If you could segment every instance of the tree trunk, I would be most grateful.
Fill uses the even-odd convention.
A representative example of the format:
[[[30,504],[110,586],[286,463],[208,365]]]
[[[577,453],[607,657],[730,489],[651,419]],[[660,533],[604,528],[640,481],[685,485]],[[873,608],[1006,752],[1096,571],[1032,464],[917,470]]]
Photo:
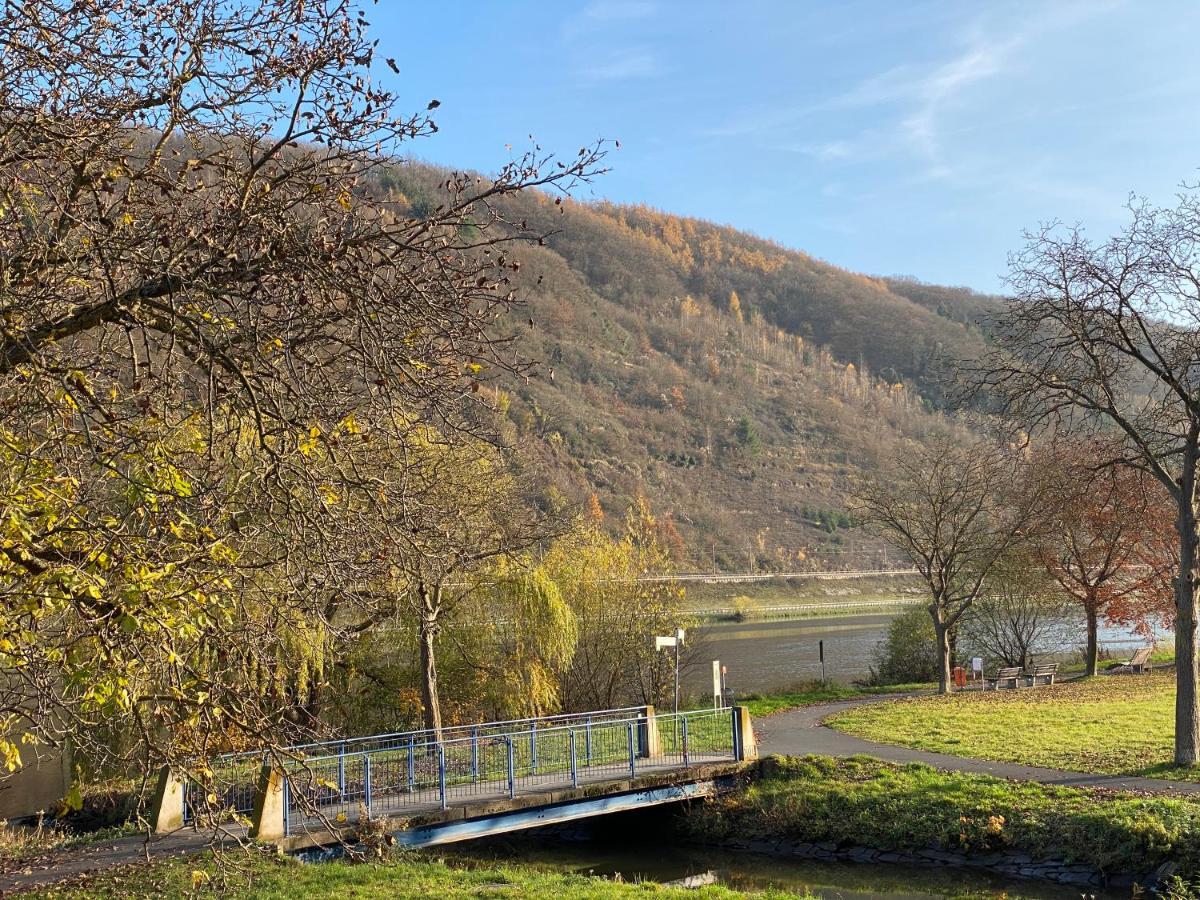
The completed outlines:
[[[939,665],[939,685],[938,690],[940,694],[949,694],[951,689],[951,664],[950,629],[944,625],[938,616],[934,614],[934,626],[938,649]]]
[[[1090,677],[1097,675],[1098,661],[1098,613],[1095,605],[1090,603],[1085,606],[1087,627],[1086,666],[1085,674]]]
[[[441,741],[442,721],[438,685],[435,642],[438,628],[438,618],[441,602],[440,585],[432,588],[424,583],[419,583],[418,590],[421,606],[419,629],[419,649],[421,672],[421,684],[424,728],[434,732],[435,741]]]
[[[1177,523],[1179,542],[1179,565],[1175,580],[1176,624],[1175,628],[1177,689],[1175,723],[1175,764],[1182,766],[1197,765],[1200,746],[1200,710],[1197,687],[1197,557],[1196,462],[1194,450],[1185,455],[1183,476],[1180,485],[1179,517]]]
[[[435,732],[435,739],[439,740],[442,727],[436,665],[435,647],[436,625],[423,617],[420,626],[420,660],[422,675],[422,698],[424,727]]]

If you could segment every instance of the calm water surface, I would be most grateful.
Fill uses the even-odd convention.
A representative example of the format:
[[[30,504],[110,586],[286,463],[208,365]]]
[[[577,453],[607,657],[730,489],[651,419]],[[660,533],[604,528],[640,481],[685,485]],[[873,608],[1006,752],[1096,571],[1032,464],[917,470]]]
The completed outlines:
[[[845,683],[867,677],[876,645],[884,638],[893,615],[868,615],[842,618],[733,622],[717,622],[694,629],[692,634],[700,660],[683,679],[687,694],[702,695],[711,692],[711,668],[707,661],[718,658],[728,669],[727,687],[736,693],[782,690],[805,680],[821,678],[819,641],[824,641],[826,674],[830,680]],[[1145,639],[1124,629],[1104,627],[1101,631],[1101,644],[1119,655],[1144,644]],[[1077,626],[1064,625],[1064,634],[1058,640],[1064,648],[1083,644],[1084,632],[1081,624]],[[1170,639],[1169,632],[1158,637]]]
[[[1052,884],[969,871],[877,864],[828,863],[794,860],[708,848],[661,843],[653,833],[640,834],[636,819],[631,816],[624,840],[610,837],[576,842],[540,842],[535,839],[521,839],[510,843],[484,844],[451,853],[482,862],[512,860],[557,871],[620,877],[626,881],[676,882],[688,878],[747,891],[773,890],[812,894],[824,900],[945,900],[968,897],[972,900],[1079,900],[1080,890]],[[1094,896],[1108,900],[1128,897],[1128,892],[1098,893]]]

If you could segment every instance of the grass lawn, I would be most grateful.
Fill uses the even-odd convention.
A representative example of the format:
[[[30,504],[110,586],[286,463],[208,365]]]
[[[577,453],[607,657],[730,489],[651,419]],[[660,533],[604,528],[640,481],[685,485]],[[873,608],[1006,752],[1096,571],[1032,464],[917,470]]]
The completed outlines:
[[[826,702],[852,699],[864,696],[907,692],[932,689],[934,684],[905,684],[880,687],[868,687],[848,686],[830,683],[822,684],[819,680],[798,684],[791,690],[775,693],[752,693],[739,696],[737,703],[748,708],[751,716],[756,718],[791,709]]]
[[[920,764],[898,765],[867,758],[777,757],[768,775],[737,794],[726,795],[700,807],[683,819],[686,830],[707,840],[768,838],[862,846],[891,851],[933,848],[983,854],[1004,850],[1022,851],[1037,859],[1057,858],[1086,863],[1107,872],[1147,873],[1168,859],[1176,862],[1182,876],[1200,873],[1200,802],[1183,798],[1147,796],[1015,782],[982,775],[943,772]]]
[[[1200,771],[1180,770],[1172,766],[1175,683],[1172,675],[1104,676],[1054,686],[903,699],[846,711],[828,721],[835,728],[866,739],[950,754],[1103,774],[1131,774],[1200,781]]]
[[[218,877],[211,857],[207,856],[130,866],[79,882],[20,895],[39,900],[70,897],[79,900],[106,898],[212,897],[296,900],[336,897],[346,900],[437,897],[441,900],[502,897],[616,900],[647,896],[669,900],[729,900],[749,895],[720,887],[694,889],[670,888],[653,883],[626,883],[594,877],[559,873],[518,866],[453,867],[443,862],[412,857],[394,861],[356,864],[340,862],[305,864],[260,853],[246,857],[236,854],[229,855],[224,881]],[[767,893],[753,896],[778,900],[793,894]]]
[[[1161,667],[1168,668],[1174,665],[1175,659],[1174,643],[1164,642],[1153,651],[1150,658],[1151,665],[1156,669]],[[1083,675],[1087,665],[1080,659],[1067,662],[1061,662],[1058,671],[1059,676],[1070,675]],[[1127,651],[1114,658],[1103,658],[1099,660],[1099,671],[1103,672],[1105,668],[1114,662],[1118,662],[1132,655],[1131,651]]]

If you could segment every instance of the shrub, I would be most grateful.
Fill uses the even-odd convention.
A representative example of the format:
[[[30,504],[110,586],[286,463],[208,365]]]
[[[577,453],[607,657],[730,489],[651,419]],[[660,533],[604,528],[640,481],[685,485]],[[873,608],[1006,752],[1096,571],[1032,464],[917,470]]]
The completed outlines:
[[[877,645],[873,664],[870,668],[870,684],[881,685],[936,681],[938,676],[938,660],[935,635],[930,614],[923,608],[913,608],[896,617],[890,624],[887,637]]]

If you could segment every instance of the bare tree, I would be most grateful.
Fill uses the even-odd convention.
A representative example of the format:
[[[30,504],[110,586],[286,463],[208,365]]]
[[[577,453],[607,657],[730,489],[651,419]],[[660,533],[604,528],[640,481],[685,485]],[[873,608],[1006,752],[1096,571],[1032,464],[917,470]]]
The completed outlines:
[[[1028,494],[1017,490],[1021,462],[1015,451],[979,444],[962,444],[942,437],[921,448],[903,448],[859,493],[859,510],[867,524],[909,559],[925,581],[939,654],[939,692],[950,691],[951,671],[950,633],[978,596],[1000,561],[1027,537],[1034,502]]]
[[[421,440],[413,442],[405,456],[407,491],[421,496],[421,504],[406,503],[397,519],[388,521],[385,540],[395,548],[392,558],[401,609],[411,613],[418,623],[418,652],[421,674],[421,694],[425,727],[440,734],[443,724],[437,672],[437,638],[459,607],[475,591],[489,587],[478,578],[494,575],[497,563],[513,560],[534,546],[561,533],[567,526],[560,517],[540,512],[524,495],[525,486],[505,453],[486,442],[462,440],[452,443],[427,428]]]
[[[985,658],[999,659],[1005,666],[1028,667],[1036,650],[1054,647],[1071,611],[1070,605],[1041,565],[1041,561],[1030,548],[1020,548],[1018,552],[1009,554],[995,567],[985,586],[984,591],[964,617],[960,629],[960,641]]]
[[[1117,449],[1105,463],[1137,467],[1158,481],[1170,496],[1178,541],[1174,594],[1176,618],[1177,680],[1174,761],[1181,766],[1200,762],[1200,699],[1197,694],[1197,574],[1200,504],[1197,488],[1200,430],[1200,195],[1186,190],[1175,208],[1155,209],[1144,203],[1131,204],[1132,221],[1123,232],[1102,243],[1092,243],[1078,230],[1051,226],[1029,236],[1026,246],[1009,262],[1015,298],[994,323],[997,351],[979,368],[976,381],[1006,412],[1029,425],[1103,436],[1117,441]]]

